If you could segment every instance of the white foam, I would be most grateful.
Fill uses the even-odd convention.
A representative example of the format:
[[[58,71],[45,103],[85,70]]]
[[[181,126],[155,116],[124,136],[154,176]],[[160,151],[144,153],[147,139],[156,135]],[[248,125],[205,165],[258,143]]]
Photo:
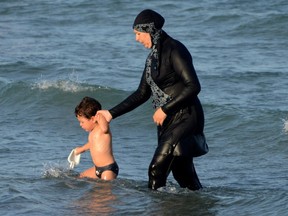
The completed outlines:
[[[282,120],[284,121],[283,126],[284,124],[283,128],[284,132],[288,133],[288,120]]]
[[[61,90],[65,92],[71,92],[76,93],[74,92],[89,91],[93,91],[94,89],[94,87],[90,86],[84,86],[79,83],[76,83],[72,81],[68,80],[42,80],[35,83],[32,85],[32,89],[37,89],[46,90],[53,89],[57,89]]]
[[[12,83],[12,81],[3,77],[0,77],[0,82],[5,83],[3,84],[8,84]]]

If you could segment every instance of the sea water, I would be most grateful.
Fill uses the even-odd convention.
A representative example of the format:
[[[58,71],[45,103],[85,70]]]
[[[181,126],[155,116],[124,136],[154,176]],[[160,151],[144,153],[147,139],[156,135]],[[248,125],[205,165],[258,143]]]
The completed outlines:
[[[60,0],[54,1],[0,0],[0,134],[0,209],[1,215],[179,215],[270,215],[286,215],[288,207],[288,168],[287,163],[288,147],[287,67],[288,45],[288,5],[286,0],[248,1],[237,0],[193,1],[139,1]],[[136,15],[145,8],[151,8],[161,13],[166,19],[164,29],[168,34],[184,43],[192,54],[194,65],[201,83],[202,90],[199,96],[205,112],[205,131],[210,149],[207,155],[193,160],[204,190],[194,192],[180,188],[171,175],[168,177],[167,186],[154,192],[147,188],[147,170],[157,144],[156,127],[152,122],[153,109],[150,101],[135,110],[112,121],[111,128],[113,135],[113,150],[120,169],[119,177],[111,182],[76,178],[78,173],[92,166],[89,153],[83,154],[79,165],[73,170],[69,169],[67,158],[71,150],[87,142],[87,133],[81,129],[74,115],[74,108],[84,96],[96,97],[106,110],[119,103],[137,88],[149,50],[137,43],[131,27]]]

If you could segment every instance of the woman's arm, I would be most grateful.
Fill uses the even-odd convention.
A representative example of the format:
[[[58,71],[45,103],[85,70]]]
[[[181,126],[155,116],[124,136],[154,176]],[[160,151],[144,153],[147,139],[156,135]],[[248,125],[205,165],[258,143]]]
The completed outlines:
[[[130,111],[136,108],[145,102],[150,98],[151,94],[151,90],[149,86],[146,81],[145,71],[144,69],[140,83],[137,90],[120,103],[111,109],[109,111],[113,119]]]
[[[174,48],[171,54],[171,61],[174,70],[180,78],[181,83],[182,81],[183,88],[181,88],[181,92],[177,92],[171,101],[170,101],[161,108],[167,114],[176,110],[184,104],[186,104],[195,99],[201,90],[201,87],[195,70],[193,64],[191,55],[185,46],[179,42]]]

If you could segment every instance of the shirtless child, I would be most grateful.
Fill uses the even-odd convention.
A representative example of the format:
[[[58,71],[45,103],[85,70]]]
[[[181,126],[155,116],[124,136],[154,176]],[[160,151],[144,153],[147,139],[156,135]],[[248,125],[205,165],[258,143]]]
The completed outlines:
[[[93,98],[88,97],[84,97],[80,103],[76,106],[75,110],[75,114],[81,126],[85,131],[89,132],[88,141],[85,145],[75,148],[75,155],[80,154],[90,149],[91,156],[94,166],[81,173],[80,174],[80,178],[93,178],[107,180],[111,180],[116,178],[118,174],[119,168],[114,158],[112,148],[112,135],[109,126],[109,124],[103,116],[103,115],[97,113],[98,110],[101,110],[101,105],[98,101]]]

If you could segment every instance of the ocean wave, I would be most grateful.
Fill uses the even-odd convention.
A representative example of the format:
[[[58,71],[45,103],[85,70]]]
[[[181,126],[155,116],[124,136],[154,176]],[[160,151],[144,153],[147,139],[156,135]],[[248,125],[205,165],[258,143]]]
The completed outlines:
[[[268,13],[246,15],[250,17],[249,18],[249,19],[241,17],[240,18],[234,25],[229,25],[233,28],[229,29],[231,30],[228,34],[232,36],[237,36],[241,35],[241,37],[246,36],[258,37],[261,36],[261,39],[265,39],[268,37],[274,40],[275,39],[283,39],[287,38],[287,33],[288,35],[287,29],[285,28],[287,21],[288,17],[287,14],[284,14],[272,12],[266,12]]]
[[[39,116],[41,112],[52,112],[51,107],[62,109],[70,109],[80,102],[83,97],[87,96],[96,98],[101,103],[103,107],[110,107],[114,106],[126,97],[128,96],[129,92],[125,91],[98,85],[94,85],[83,82],[77,82],[69,80],[50,80],[47,79],[30,82],[25,81],[3,82],[0,81],[0,95],[1,99],[0,104],[2,109],[2,113],[18,112],[20,106],[22,110],[29,110],[34,109],[38,110],[37,115]]]
[[[8,79],[1,77],[0,78],[0,84],[1,86],[7,84],[12,82]]]
[[[288,134],[288,119],[283,119],[283,131]]]
[[[60,90],[64,92],[77,92],[90,91],[92,92],[98,89],[108,89],[108,87],[98,86],[90,85],[83,83],[78,83],[68,80],[43,80],[32,84],[31,87],[33,89],[47,90],[52,89],[56,89]]]
[[[73,93],[82,92],[93,92],[99,90],[99,89],[112,90],[110,87],[97,85],[93,85],[82,82],[81,83],[69,80],[42,80],[34,82],[20,81],[13,81],[3,78],[0,77],[0,92],[6,90],[10,89],[15,91],[13,92],[20,90],[18,89],[35,90],[45,90],[43,91],[52,90],[58,90],[64,92],[69,92]]]

